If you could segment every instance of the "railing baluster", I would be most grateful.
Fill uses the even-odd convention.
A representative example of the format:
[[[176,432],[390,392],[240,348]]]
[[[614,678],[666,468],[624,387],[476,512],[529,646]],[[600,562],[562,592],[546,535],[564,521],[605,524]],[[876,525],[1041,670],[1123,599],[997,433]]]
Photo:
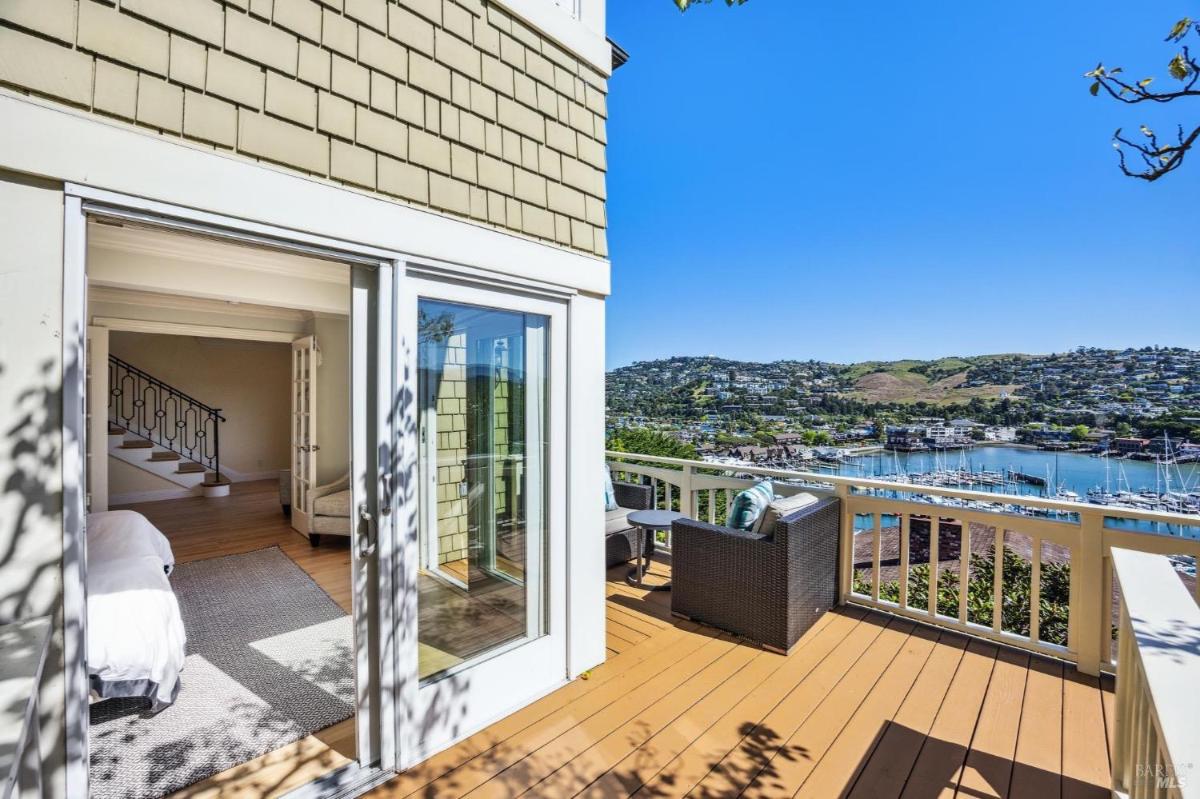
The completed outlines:
[[[930,565],[928,584],[929,593],[928,600],[928,612],[930,616],[937,616],[938,585],[939,579],[939,551],[940,518],[936,513],[932,513],[930,517],[929,550],[929,567]]]
[[[970,524],[967,518],[961,518],[959,556],[959,610],[958,615],[960,624],[966,625],[968,617],[968,597],[970,553]]]
[[[1146,705],[1147,699],[1139,667],[1134,667],[1137,672],[1135,680],[1139,687],[1134,697],[1134,740],[1133,761],[1136,770],[1137,766],[1145,767],[1145,759],[1147,732],[1147,728],[1149,720]],[[1133,786],[1134,790],[1133,796],[1145,796],[1145,776],[1141,775],[1141,779],[1135,778]]]
[[[1031,539],[1031,574],[1030,597],[1030,640],[1035,643],[1040,640],[1040,611],[1042,542],[1040,537],[1034,535]]]
[[[900,578],[899,587],[899,604],[901,608],[908,608],[908,593],[910,548],[909,532],[909,513],[901,513],[899,517],[900,533],[900,559],[899,574]]]
[[[881,566],[882,513],[872,513],[873,519],[874,533],[872,547],[873,578],[872,583],[872,598],[875,602],[879,601],[881,576],[880,572]]]
[[[1003,524],[997,524],[994,548],[993,565],[994,578],[993,591],[993,631],[999,633],[1002,629],[1003,592],[1004,532]]]
[[[679,512],[690,517],[694,517],[695,513],[695,492],[693,488],[693,482],[694,468],[691,466],[685,466],[680,477],[679,494]]]

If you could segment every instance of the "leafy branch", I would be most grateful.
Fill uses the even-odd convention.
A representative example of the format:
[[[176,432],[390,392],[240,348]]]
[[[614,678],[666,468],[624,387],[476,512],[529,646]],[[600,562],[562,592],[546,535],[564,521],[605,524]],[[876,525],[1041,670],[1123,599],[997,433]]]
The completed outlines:
[[[1184,18],[1177,21],[1164,41],[1183,45],[1167,64],[1168,76],[1181,83],[1180,87],[1165,92],[1149,88],[1156,79],[1152,76],[1135,81],[1125,78],[1123,67],[1108,68],[1101,63],[1083,76],[1092,80],[1089,90],[1094,97],[1103,92],[1121,103],[1135,105],[1148,102],[1164,104],[1186,97],[1200,97],[1200,62],[1183,41],[1193,34],[1200,38],[1200,21]],[[1189,131],[1181,124],[1171,136],[1162,138],[1145,125],[1139,126],[1143,139],[1136,139],[1124,134],[1120,127],[1113,135],[1113,147],[1118,152],[1119,167],[1124,175],[1152,182],[1181,167],[1186,154],[1200,139],[1200,124]]]

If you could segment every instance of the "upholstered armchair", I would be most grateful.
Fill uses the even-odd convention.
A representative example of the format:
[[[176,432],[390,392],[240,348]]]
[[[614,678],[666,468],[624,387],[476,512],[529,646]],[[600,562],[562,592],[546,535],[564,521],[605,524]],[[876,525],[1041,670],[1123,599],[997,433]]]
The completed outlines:
[[[310,521],[309,541],[312,546],[320,545],[320,535],[350,536],[352,531],[350,478],[348,473],[338,480],[312,489],[309,495],[312,506]]]
[[[674,614],[722,629],[763,644],[765,648],[785,653],[827,611],[837,603],[840,499],[828,498],[779,518],[772,529],[756,532],[733,529],[690,519],[675,520],[672,527],[672,575],[671,608]]]
[[[606,512],[605,534],[606,538],[606,566],[610,567],[629,561],[635,557],[637,536],[636,531],[628,521],[628,514],[637,510],[648,510],[653,508],[653,490],[651,486],[631,483],[614,481],[613,486],[618,508]],[[644,539],[644,551],[647,556],[651,556],[655,548],[654,534],[645,534]]]

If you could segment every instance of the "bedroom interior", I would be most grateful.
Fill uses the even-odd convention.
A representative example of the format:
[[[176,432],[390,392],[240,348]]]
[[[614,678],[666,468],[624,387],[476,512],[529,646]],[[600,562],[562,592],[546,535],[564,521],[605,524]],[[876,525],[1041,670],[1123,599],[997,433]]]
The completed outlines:
[[[299,785],[357,760],[355,639],[348,510],[339,521],[345,529],[313,535],[305,513],[297,530],[288,501],[298,461],[308,471],[312,492],[340,502],[336,482],[350,471],[349,330],[350,268],[342,264],[151,228],[91,222],[87,257],[89,334],[87,397],[89,421],[87,550],[90,792],[93,797],[151,797],[224,793],[264,795]],[[297,341],[306,361],[297,374]]]
[[[89,223],[87,405],[89,412],[87,562],[90,705],[90,794],[96,798],[281,794],[364,758],[357,692],[364,675],[358,668],[352,527],[350,270],[346,265],[148,227]],[[418,674],[422,684],[438,682],[548,623],[527,583],[542,580],[539,548],[528,543],[543,535],[548,353],[545,317],[457,303],[420,301],[418,379],[422,516],[419,521]]]

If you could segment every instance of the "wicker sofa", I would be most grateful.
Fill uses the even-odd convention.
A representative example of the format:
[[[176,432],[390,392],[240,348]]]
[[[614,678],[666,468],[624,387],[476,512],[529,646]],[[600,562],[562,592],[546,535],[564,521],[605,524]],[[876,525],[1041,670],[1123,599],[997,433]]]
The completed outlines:
[[[753,533],[687,519],[675,520],[672,530],[672,613],[722,629],[761,643],[766,648],[785,653],[837,600],[838,543],[840,519],[840,499],[828,498],[779,519],[773,532]]]
[[[653,490],[650,486],[614,481],[613,485],[619,509],[606,512],[606,566],[610,567],[633,560],[636,549],[637,530],[627,522],[627,516],[631,511],[652,509],[653,505]],[[654,553],[655,544],[653,535],[645,535],[643,540],[645,555],[650,556]]]

